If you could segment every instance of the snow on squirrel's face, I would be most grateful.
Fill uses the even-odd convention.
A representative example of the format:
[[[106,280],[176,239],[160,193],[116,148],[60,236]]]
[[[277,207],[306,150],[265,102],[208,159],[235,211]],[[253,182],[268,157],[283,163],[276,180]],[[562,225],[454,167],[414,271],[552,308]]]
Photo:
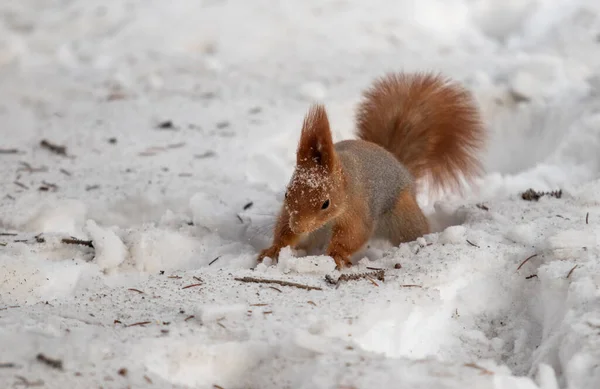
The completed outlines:
[[[301,135],[296,156],[296,167],[287,189],[285,202],[285,206],[289,216],[289,228],[296,234],[304,234],[317,230],[342,212],[344,204],[344,191],[341,168],[335,152],[326,112],[322,105],[313,105],[306,116],[303,123]]]
[[[326,168],[317,164],[309,164],[307,165],[297,165],[286,191],[285,200],[285,206],[289,214],[289,226],[292,231],[297,234],[309,233],[318,229],[337,216],[341,210],[341,198],[342,188],[335,174],[328,172]]]

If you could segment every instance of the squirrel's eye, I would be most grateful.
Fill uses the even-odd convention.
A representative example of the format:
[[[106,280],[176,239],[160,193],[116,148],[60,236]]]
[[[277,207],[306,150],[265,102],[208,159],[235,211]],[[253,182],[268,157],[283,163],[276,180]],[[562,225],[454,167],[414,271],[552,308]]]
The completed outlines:
[[[328,199],[322,204],[321,209],[323,210],[327,209],[329,207],[330,203],[329,199]]]
[[[288,196],[288,191],[286,191],[284,195],[284,196],[287,200]]]

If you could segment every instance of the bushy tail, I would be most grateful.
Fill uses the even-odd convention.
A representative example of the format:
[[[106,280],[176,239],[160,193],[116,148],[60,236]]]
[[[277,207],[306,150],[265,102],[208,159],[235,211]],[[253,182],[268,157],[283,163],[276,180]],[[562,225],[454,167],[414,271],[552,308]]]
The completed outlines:
[[[450,189],[460,191],[462,178],[469,182],[484,171],[477,157],[477,153],[484,145],[486,136],[478,108],[471,94],[460,85],[440,75],[429,73],[392,73],[377,80],[363,95],[363,100],[357,108],[357,134],[360,139],[378,144],[394,154],[403,165],[412,173],[416,180],[427,179],[431,189]]]

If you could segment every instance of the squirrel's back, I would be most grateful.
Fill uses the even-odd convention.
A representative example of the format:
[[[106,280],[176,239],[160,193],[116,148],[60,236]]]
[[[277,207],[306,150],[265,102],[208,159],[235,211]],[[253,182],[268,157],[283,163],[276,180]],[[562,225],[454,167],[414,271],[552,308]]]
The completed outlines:
[[[460,189],[462,179],[469,181],[482,173],[483,169],[476,154],[484,144],[485,134],[478,108],[471,94],[460,85],[443,76],[430,73],[391,73],[375,81],[371,88],[365,91],[357,112],[357,134],[360,139],[377,144],[389,151],[403,164],[416,180],[428,179],[432,189]]]
[[[368,200],[368,209],[372,217],[377,217],[393,208],[401,191],[411,186],[413,181],[410,173],[390,152],[375,144],[360,140],[345,140],[335,144],[335,149],[345,172],[350,178],[349,195],[355,195]]]

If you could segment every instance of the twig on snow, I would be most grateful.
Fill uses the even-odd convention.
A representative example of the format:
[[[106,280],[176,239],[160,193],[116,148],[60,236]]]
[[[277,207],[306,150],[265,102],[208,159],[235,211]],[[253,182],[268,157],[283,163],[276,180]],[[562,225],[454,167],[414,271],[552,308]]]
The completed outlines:
[[[381,281],[385,281],[385,271],[382,269],[374,271],[362,273],[346,274],[342,274],[339,278],[335,279],[330,275],[326,275],[325,278],[326,282],[333,285],[338,285],[340,282],[357,280],[362,279],[368,279],[373,277]],[[370,280],[371,282],[378,286],[371,278]]]
[[[0,311],[5,310],[9,310],[7,309],[11,308],[9,309],[18,308],[21,306],[9,306],[1,308],[0,307]]]
[[[519,266],[518,265],[517,271],[523,266],[531,259],[538,256],[538,254],[534,254],[524,260]]]
[[[207,151],[201,154],[197,154],[193,156],[198,159],[203,159],[212,157],[216,155],[217,154],[213,151]]]
[[[532,189],[528,189],[528,190],[522,193],[521,196],[523,200],[530,201],[538,201],[541,197],[546,195],[549,196],[559,199],[562,197],[562,190],[553,191],[549,192],[541,192],[535,191]]]
[[[191,284],[183,287],[182,289],[187,289],[193,287],[201,286],[204,284],[200,283],[195,283],[197,284]]]
[[[67,155],[65,146],[54,144],[45,139],[40,142],[40,147],[45,148],[51,152],[55,154],[65,156]]]
[[[170,120],[166,120],[164,121],[159,123],[157,126],[158,129],[175,129],[175,127],[172,121]]]
[[[146,321],[142,322],[139,322],[131,324],[125,326],[127,329],[127,327],[140,326],[144,326],[148,324],[152,324],[151,323],[150,321]]]
[[[94,248],[93,242],[90,240],[83,240],[71,237],[72,238],[64,238],[60,241],[63,243],[68,244],[81,245],[86,246],[92,248]]]
[[[478,203],[480,204],[476,204],[476,207],[483,210],[488,211],[489,211],[489,208],[485,205],[482,203]]]
[[[465,367],[469,367],[474,368],[479,370],[485,375],[491,375],[495,374],[491,371],[474,363],[468,363],[464,364]]]
[[[567,278],[571,278],[570,277],[574,271],[578,266],[579,265],[575,265],[568,273],[566,278],[569,279]]]
[[[58,190],[58,186],[56,184],[50,183],[43,181],[41,186],[39,186],[38,190],[41,191],[46,191],[44,192],[50,191],[54,192]]]
[[[22,188],[27,190],[28,189],[30,188],[26,185],[18,181],[14,181],[14,184]]]
[[[44,385],[44,381],[40,380],[34,381],[30,381],[26,378],[22,376],[18,375],[14,376],[20,381],[14,384],[15,386],[18,384],[28,387],[42,386]]]
[[[57,359],[50,358],[41,353],[36,356],[36,358],[38,361],[43,363],[50,367],[51,367],[55,369],[62,370],[63,368],[63,363],[61,360]]]
[[[236,281],[252,283],[266,283],[277,284],[283,286],[287,286],[294,287],[307,290],[322,290],[322,288],[320,287],[311,286],[297,283],[279,280],[269,279],[262,279],[251,277],[243,277],[241,278],[234,278]]]
[[[61,243],[67,244],[80,245],[86,246],[92,248],[94,248],[93,243],[91,240],[82,240],[77,238],[71,237],[69,238],[63,238],[61,239]],[[42,234],[39,234],[34,237],[36,243],[45,243],[46,241]],[[26,243],[30,240],[27,239],[23,240],[15,240],[15,242],[22,243]]]
[[[22,165],[22,168],[17,169],[17,171],[22,171],[22,170],[26,171],[30,173],[43,172],[47,172],[48,170],[47,166],[42,166],[38,168],[36,168],[32,167],[30,163],[23,161],[18,162]]]
[[[14,148],[11,148],[7,149],[0,149],[0,154],[17,154],[21,152],[18,149]]]
[[[479,248],[481,247],[477,245],[468,240],[466,240],[467,243],[474,247]]]

